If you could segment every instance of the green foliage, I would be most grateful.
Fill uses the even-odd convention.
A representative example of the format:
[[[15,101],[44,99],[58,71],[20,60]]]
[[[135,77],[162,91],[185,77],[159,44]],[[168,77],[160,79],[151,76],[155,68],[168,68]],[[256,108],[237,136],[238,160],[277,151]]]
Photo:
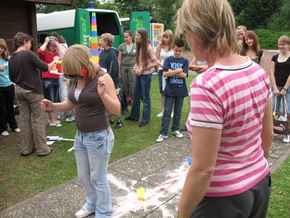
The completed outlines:
[[[269,20],[274,12],[278,11],[281,3],[281,0],[231,0],[230,3],[233,9],[235,16],[237,25],[243,25],[248,26],[246,27],[250,29],[261,28],[266,27]]]
[[[89,1],[93,2],[95,8],[108,9],[117,11],[120,17],[129,17],[132,11],[149,11],[152,17],[153,22],[163,23],[165,29],[170,29],[174,30],[175,18],[176,13],[184,0],[115,0],[114,4],[106,3],[108,4],[100,4],[98,0],[76,0],[73,6],[47,5],[41,4],[37,4],[37,13],[46,13],[56,11],[66,10],[76,8],[87,8]],[[249,29],[258,29],[263,28],[281,31],[289,31],[290,27],[290,0],[229,0],[234,12],[236,20],[236,25],[245,25]],[[266,46],[270,46],[273,47],[272,43],[266,43]]]
[[[115,4],[118,6],[118,10],[116,11],[120,12],[128,17],[132,11],[141,11],[142,9],[139,5],[140,0],[115,0]]]
[[[152,12],[153,20],[157,22],[158,23],[163,23],[164,25],[164,30],[169,29],[173,30],[174,32],[175,26],[175,16],[177,12],[177,10],[181,7],[182,1],[183,0],[156,0],[156,6]]]
[[[278,30],[290,30],[290,21],[289,23],[290,17],[290,1],[288,0],[283,0],[283,3],[281,8],[278,12],[274,13],[270,20],[268,25],[268,29]]]
[[[106,5],[108,4],[102,5],[96,0],[76,0],[72,6],[57,5],[45,4],[37,4],[36,7],[37,13],[48,13],[56,11],[60,11],[73,9],[80,8],[88,8],[88,3],[93,1],[95,9],[96,8],[105,8],[110,7]]]
[[[277,31],[270,29],[258,29],[254,30],[257,35],[259,39],[260,47],[264,49],[278,49],[277,45],[278,43],[278,38],[282,35],[286,35],[290,36],[290,31]]]

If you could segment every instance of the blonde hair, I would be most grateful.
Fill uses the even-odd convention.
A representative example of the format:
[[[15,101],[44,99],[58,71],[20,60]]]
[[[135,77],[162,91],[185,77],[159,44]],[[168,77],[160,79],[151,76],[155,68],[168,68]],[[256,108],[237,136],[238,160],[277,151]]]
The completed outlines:
[[[246,26],[242,25],[239,25],[236,29],[236,30],[240,30],[240,29],[244,30],[245,33],[247,30]]]
[[[281,43],[285,43],[289,45],[290,45],[290,37],[286,35],[283,35],[279,37],[278,42]]]
[[[189,31],[196,35],[201,41],[203,47],[211,52],[214,51],[221,55],[232,51],[239,54],[239,49],[238,44],[236,39],[235,28],[235,21],[233,12],[231,7],[227,0],[184,0],[182,7],[178,10],[177,17],[176,33],[182,34],[187,31]]]
[[[0,38],[0,47],[4,49],[4,53],[3,51],[2,56],[3,60],[8,61],[9,57],[9,52],[6,41],[2,38]]]
[[[112,34],[108,33],[105,33],[101,35],[100,38],[101,40],[106,41],[108,46],[112,46],[112,45],[114,41],[114,36]]]
[[[94,79],[95,78],[97,73],[101,70],[100,66],[93,61],[90,57],[90,49],[83,45],[76,44],[71,46],[70,46],[66,51],[62,61],[62,69],[65,74],[72,75],[79,75],[82,69],[82,67],[85,67],[88,71],[88,75],[87,73],[88,78]]]
[[[169,49],[172,50],[174,46],[174,35],[172,31],[168,29],[169,30],[166,30],[164,31],[162,39],[159,45],[157,46],[161,46],[159,47],[164,48],[165,44],[164,40],[163,39],[164,36],[167,36],[169,39]]]

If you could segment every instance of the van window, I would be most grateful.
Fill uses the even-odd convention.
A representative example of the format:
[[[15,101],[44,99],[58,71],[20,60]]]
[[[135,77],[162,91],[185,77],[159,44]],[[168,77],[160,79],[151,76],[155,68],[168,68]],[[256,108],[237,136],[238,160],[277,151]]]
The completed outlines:
[[[46,33],[40,33],[42,34],[38,34],[38,42],[39,44],[43,44],[45,40],[45,38],[49,35]]]
[[[111,13],[110,14],[106,13],[98,13],[96,14],[97,22],[97,26],[98,36],[102,35],[104,33],[110,33],[113,35],[120,35],[118,25],[115,18],[115,14]]]

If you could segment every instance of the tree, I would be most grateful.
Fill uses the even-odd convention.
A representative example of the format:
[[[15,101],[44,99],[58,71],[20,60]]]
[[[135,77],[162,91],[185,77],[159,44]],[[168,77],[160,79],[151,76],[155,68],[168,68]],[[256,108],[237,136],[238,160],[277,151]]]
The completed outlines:
[[[230,0],[229,2],[231,5],[233,9],[235,16],[237,25],[245,25],[249,29],[263,28],[267,26],[268,22],[272,15],[274,13],[279,10],[280,5],[282,0]]]
[[[154,22],[163,23],[165,27],[165,29],[174,29],[174,22],[173,20],[175,16],[177,11],[180,7],[183,1],[184,0],[115,0],[115,4],[117,4],[119,9],[119,11],[121,11],[127,15],[124,16],[129,16],[132,11],[149,11],[151,15]]]
[[[48,13],[56,11],[60,11],[72,9],[79,8],[88,8],[88,4],[89,2],[93,2],[95,7],[98,8],[100,8],[100,4],[98,1],[94,0],[76,0],[72,6],[55,5],[49,4],[37,4],[36,7],[37,13]]]
[[[152,10],[152,15],[154,20],[159,23],[163,23],[164,25],[164,29],[170,29],[174,31],[175,25],[175,18],[177,11],[181,6],[182,2],[182,0],[156,0],[156,5],[153,11]]]
[[[283,2],[280,10],[273,14],[269,22],[268,28],[271,29],[276,30],[280,30],[289,31],[290,29],[290,21],[289,23],[290,17],[290,1],[288,0],[283,0]]]

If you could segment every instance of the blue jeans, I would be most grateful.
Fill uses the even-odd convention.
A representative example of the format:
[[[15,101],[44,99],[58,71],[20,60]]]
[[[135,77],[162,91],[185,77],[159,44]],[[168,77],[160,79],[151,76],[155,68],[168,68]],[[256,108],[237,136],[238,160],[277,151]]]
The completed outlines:
[[[130,115],[130,117],[134,119],[139,120],[140,114],[140,107],[141,93],[143,97],[143,108],[142,121],[150,122],[151,107],[151,103],[150,94],[151,86],[152,74],[145,74],[147,75],[135,76],[134,87],[134,94],[132,107]]]
[[[84,186],[86,197],[86,202],[84,206],[87,210],[92,212],[95,211],[95,216],[99,218],[111,217],[113,212],[112,207],[111,196],[111,192],[107,176],[107,172],[108,164],[110,156],[114,143],[114,135],[110,127],[107,129],[88,133],[84,133],[77,131],[75,138],[74,148],[76,156],[77,167],[78,171],[78,175],[82,182]]]
[[[172,109],[172,108],[174,104],[174,114],[173,118],[172,129],[171,127],[172,132],[179,130],[180,121],[181,117],[181,113],[183,104],[184,97],[165,96],[164,109],[164,113],[163,115],[161,129],[160,134],[166,136],[168,135],[168,131],[170,122]]]
[[[43,83],[44,97],[49,100],[53,102],[56,102],[58,100],[59,96],[59,79],[52,79],[46,78],[42,81]]]
[[[281,110],[281,108],[283,113],[284,112],[285,112],[284,100],[282,96],[281,95],[277,96],[274,95],[274,90],[272,87],[273,98],[272,96],[273,108],[272,106],[273,110],[273,111],[280,112]],[[285,96],[286,98],[288,110],[288,114],[290,114],[289,109],[290,111],[290,88],[288,88]],[[278,86],[279,91],[281,91],[283,87],[284,86]],[[276,106],[275,103],[275,97],[276,99]],[[282,108],[281,107],[281,101],[282,103]]]

